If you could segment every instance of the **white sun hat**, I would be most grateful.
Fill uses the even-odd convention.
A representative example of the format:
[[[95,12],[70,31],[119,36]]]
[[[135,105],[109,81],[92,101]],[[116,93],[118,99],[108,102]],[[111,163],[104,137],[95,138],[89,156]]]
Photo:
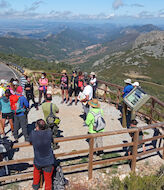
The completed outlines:
[[[131,85],[138,87],[139,87],[140,83],[139,85],[139,82],[135,82]]]
[[[125,83],[130,84],[132,83],[131,79],[128,79],[124,80]]]

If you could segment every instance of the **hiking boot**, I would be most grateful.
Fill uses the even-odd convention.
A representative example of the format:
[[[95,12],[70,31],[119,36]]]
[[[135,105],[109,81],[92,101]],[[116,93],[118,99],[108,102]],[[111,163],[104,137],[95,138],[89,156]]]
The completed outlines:
[[[76,107],[77,106],[77,102],[75,102]]]

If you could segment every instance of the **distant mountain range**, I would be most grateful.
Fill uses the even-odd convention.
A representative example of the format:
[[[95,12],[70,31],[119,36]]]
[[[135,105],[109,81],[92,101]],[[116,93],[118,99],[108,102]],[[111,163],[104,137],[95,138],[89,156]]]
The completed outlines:
[[[21,56],[34,58],[35,59],[52,61],[57,60],[75,64],[81,63],[85,63],[91,59],[94,58],[96,51],[96,55],[102,56],[109,53],[122,50],[131,47],[134,41],[141,33],[148,32],[154,30],[159,30],[159,28],[153,25],[135,26],[130,26],[125,28],[107,24],[100,25],[70,24],[71,25],[65,24],[56,25],[52,26],[49,24],[47,29],[41,25],[42,26],[37,26],[34,31],[34,27],[30,27],[26,32],[25,28],[17,30],[21,32],[9,31],[7,32],[1,31],[0,44],[0,52],[14,54]]]

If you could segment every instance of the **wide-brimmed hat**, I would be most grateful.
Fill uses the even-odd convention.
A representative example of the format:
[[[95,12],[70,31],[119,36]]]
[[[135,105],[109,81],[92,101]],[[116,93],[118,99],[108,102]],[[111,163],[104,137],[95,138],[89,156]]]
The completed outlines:
[[[67,72],[68,71],[64,70],[60,73],[64,74],[67,73]]]
[[[3,79],[1,79],[0,82],[0,84],[5,84],[7,82]]]
[[[125,83],[130,84],[132,83],[131,79],[128,79],[124,80]]]
[[[139,82],[135,82],[131,85],[138,87],[139,87],[140,83],[139,85]]]
[[[96,75],[95,72],[91,72],[90,75]]]
[[[91,107],[98,108],[100,107],[100,104],[98,103],[98,99],[93,99],[88,102],[88,103]]]

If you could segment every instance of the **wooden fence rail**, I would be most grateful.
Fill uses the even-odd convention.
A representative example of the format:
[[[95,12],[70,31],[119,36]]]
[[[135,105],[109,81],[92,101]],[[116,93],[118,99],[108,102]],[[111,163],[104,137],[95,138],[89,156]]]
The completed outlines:
[[[73,151],[69,152],[63,152],[55,155],[56,158],[60,158],[68,156],[72,156],[82,154],[89,154],[89,161],[86,163],[72,165],[64,166],[63,169],[65,171],[72,171],[76,169],[85,168],[88,170],[88,178],[92,180],[92,175],[94,166],[98,166],[104,164],[108,164],[124,160],[131,160],[131,169],[134,173],[135,172],[137,157],[149,154],[154,152],[163,151],[163,156],[164,154],[164,146],[162,145],[161,147],[152,149],[145,152],[138,153],[137,148],[138,150],[138,145],[142,144],[143,143],[160,139],[164,139],[164,135],[160,135],[149,138],[139,141],[138,135],[141,130],[153,129],[157,128],[164,127],[164,121],[163,123],[159,123],[150,125],[143,127],[132,129],[126,129],[120,130],[101,133],[95,134],[89,134],[85,135],[75,136],[56,138],[54,140],[55,143],[60,143],[64,142],[89,139],[89,148],[84,150]],[[94,147],[94,139],[97,137],[101,137],[117,135],[122,134],[131,134],[129,133],[134,133],[134,141],[129,143],[121,144],[110,145],[97,148]],[[133,148],[132,155],[126,156],[120,156],[115,158],[95,160],[94,161],[93,156],[94,152],[102,150],[109,150],[119,148],[128,147],[130,146],[134,147]],[[30,171],[31,172],[22,173],[14,175],[8,176],[0,177],[0,181],[11,181],[17,179],[17,180],[21,180],[29,178],[32,178],[32,172]],[[0,166],[10,165],[23,163],[28,162],[28,163],[33,161],[33,158],[27,158],[23,159],[11,160],[7,161],[0,162]],[[18,143],[13,146],[13,149],[31,146],[30,144],[26,142],[27,143]]]

